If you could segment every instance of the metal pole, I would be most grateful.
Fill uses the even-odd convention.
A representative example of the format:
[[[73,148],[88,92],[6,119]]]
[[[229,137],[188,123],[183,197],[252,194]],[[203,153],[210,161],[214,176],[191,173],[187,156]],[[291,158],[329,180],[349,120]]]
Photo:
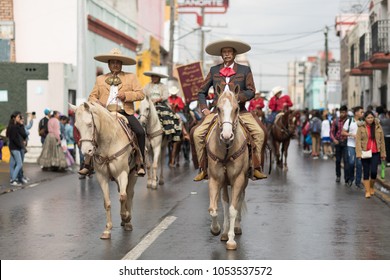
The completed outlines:
[[[170,0],[170,25],[169,46],[168,65],[168,73],[170,80],[173,76],[173,61],[174,41],[174,31],[175,11],[175,0]]]
[[[324,33],[325,37],[325,73],[324,94],[324,106],[327,111],[328,108],[328,99],[327,92],[328,74],[329,61],[328,50],[328,28],[326,25]]]
[[[200,27],[201,37],[201,41],[200,58],[200,62],[202,66],[202,71],[204,68],[204,47],[205,41],[204,32],[202,27],[204,26],[204,15],[205,15],[204,11],[204,7],[202,5],[201,10],[201,22]]]

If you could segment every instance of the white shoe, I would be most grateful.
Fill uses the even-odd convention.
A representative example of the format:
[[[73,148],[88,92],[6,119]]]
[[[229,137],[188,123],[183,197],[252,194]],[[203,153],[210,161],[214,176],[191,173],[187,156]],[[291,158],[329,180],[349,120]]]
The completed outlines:
[[[12,181],[11,184],[13,186],[21,186],[22,184],[15,180],[16,181]]]
[[[322,159],[327,160],[328,158],[328,156],[326,155],[322,157],[324,158]]]
[[[21,180],[21,181],[23,184],[27,184],[28,182],[28,180],[27,179],[23,177]]]

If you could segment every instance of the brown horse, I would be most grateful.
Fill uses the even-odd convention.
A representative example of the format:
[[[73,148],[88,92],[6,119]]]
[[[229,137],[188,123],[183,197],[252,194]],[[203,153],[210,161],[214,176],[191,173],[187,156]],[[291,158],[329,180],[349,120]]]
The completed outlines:
[[[284,112],[277,115],[274,122],[271,126],[270,131],[270,138],[272,142],[272,146],[276,157],[277,165],[287,171],[288,169],[287,163],[288,149],[290,142],[291,138],[295,137],[295,133],[298,119],[295,112],[291,111],[292,110],[288,110]],[[284,160],[282,159],[284,155]]]
[[[248,183],[249,155],[248,145],[244,129],[240,124],[239,117],[239,108],[236,96],[240,90],[237,86],[234,91],[226,90],[219,96],[217,107],[217,122],[211,127],[206,141],[206,145],[208,157],[209,195],[210,201],[209,212],[212,218],[211,229],[212,234],[219,235],[222,230],[218,222],[218,200],[222,189],[222,195],[221,199],[224,213],[223,231],[221,237],[221,241],[226,241],[226,249],[234,251],[237,247],[236,241],[234,240],[235,234],[242,234],[240,222],[242,208],[245,207],[245,190]],[[229,202],[228,184],[231,186],[231,198]],[[220,94],[221,89],[217,86],[217,93]]]

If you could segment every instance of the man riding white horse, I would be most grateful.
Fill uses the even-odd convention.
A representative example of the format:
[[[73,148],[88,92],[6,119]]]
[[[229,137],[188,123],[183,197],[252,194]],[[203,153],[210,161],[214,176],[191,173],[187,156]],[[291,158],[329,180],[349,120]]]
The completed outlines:
[[[191,136],[193,137],[193,147],[196,151],[196,155],[193,151],[193,158],[195,167],[200,166],[200,172],[193,180],[200,181],[207,177],[207,158],[205,146],[206,146],[205,139],[210,123],[214,120],[215,112],[210,111],[207,105],[206,99],[211,85],[215,90],[218,84],[223,89],[228,88],[232,89],[239,85],[240,91],[237,97],[239,104],[241,113],[240,118],[246,125],[253,140],[255,148],[253,147],[254,152],[252,156],[254,169],[253,175],[253,179],[263,179],[268,177],[261,172],[261,153],[264,143],[264,131],[259,125],[254,117],[249,113],[245,112],[245,103],[253,98],[256,91],[250,67],[239,64],[234,61],[237,54],[241,54],[245,53],[251,49],[249,45],[243,42],[235,40],[222,40],[211,43],[207,46],[205,50],[208,54],[222,57],[223,63],[212,67],[198,92],[198,99],[200,104],[200,108],[204,116],[203,122],[192,130]],[[215,101],[219,96],[215,95]]]
[[[110,73],[98,76],[94,87],[89,96],[88,101],[97,103],[111,111],[115,111],[122,115],[127,119],[128,125],[136,135],[138,142],[140,152],[137,152],[136,156],[137,160],[137,172],[138,176],[145,176],[145,171],[143,165],[144,152],[145,148],[145,132],[138,120],[134,115],[134,102],[143,100],[145,95],[139,82],[135,74],[122,71],[122,65],[133,65],[137,63],[133,58],[123,55],[119,49],[113,48],[109,54],[105,54],[94,56],[95,60],[107,63],[110,70]],[[79,171],[79,174],[84,175],[88,174],[89,168],[90,157],[86,155],[85,158],[85,168]]]

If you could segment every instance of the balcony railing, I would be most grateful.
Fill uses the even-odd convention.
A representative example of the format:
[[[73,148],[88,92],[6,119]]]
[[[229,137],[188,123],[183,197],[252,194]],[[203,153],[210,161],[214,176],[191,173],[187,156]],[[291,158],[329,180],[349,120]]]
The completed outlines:
[[[378,53],[383,53],[388,54],[390,51],[389,40],[390,24],[390,20],[378,20],[373,24],[371,29],[372,43],[372,50],[373,54]]]
[[[369,43],[369,37],[367,33],[366,33],[359,38],[359,63],[369,60],[370,56],[371,56],[369,48],[370,44]]]

